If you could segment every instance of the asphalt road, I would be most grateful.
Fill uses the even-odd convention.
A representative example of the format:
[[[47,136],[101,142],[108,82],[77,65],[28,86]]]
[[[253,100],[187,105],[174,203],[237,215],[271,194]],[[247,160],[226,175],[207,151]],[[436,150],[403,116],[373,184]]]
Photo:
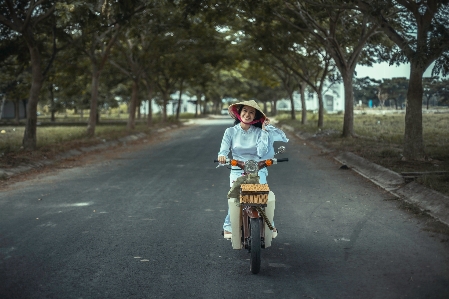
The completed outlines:
[[[270,248],[262,250],[262,268],[257,276],[249,271],[249,254],[244,250],[232,250],[230,242],[221,237],[221,228],[226,212],[226,194],[228,190],[228,169],[216,169],[214,163],[223,132],[230,121],[203,121],[190,128],[167,132],[168,139],[83,166],[58,170],[12,186],[0,194],[0,298],[296,298],[449,298],[449,237],[427,229],[425,221],[398,207],[398,202],[385,192],[352,171],[339,169],[340,165],[292,136],[282,157],[288,157],[291,161],[270,167],[268,181],[277,198],[275,221],[279,234]]]

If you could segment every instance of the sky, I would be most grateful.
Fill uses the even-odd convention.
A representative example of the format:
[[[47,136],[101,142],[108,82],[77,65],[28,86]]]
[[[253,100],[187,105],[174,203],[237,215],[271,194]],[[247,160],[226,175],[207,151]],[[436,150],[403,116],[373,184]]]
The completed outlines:
[[[395,65],[388,66],[390,65],[387,62],[383,63],[377,64],[372,67],[363,66],[359,65],[356,68],[357,76],[358,78],[367,77],[373,78],[379,80],[384,78],[403,77],[409,78],[410,66],[409,64],[403,64],[398,67]],[[424,77],[430,77],[433,66],[433,63],[426,71],[424,74]]]

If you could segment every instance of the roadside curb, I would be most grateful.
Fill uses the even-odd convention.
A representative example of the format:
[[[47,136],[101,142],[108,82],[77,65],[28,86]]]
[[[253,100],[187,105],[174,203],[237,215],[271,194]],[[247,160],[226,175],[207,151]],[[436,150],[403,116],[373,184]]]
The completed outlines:
[[[417,207],[422,211],[427,213],[434,218],[449,226],[449,197],[434,190],[425,187],[413,181],[406,183],[403,177],[399,174],[395,172],[356,155],[351,152],[339,152],[327,147],[324,143],[311,140],[312,136],[295,132],[291,126],[286,125],[282,125],[281,128],[292,133],[298,138],[305,141],[313,146],[321,149],[323,153],[328,153],[337,161],[341,164],[345,165],[359,174],[385,190],[394,196],[403,200],[408,203]]]
[[[436,219],[449,226],[449,197],[431,189],[425,187],[413,181],[398,189],[391,192],[393,194],[416,206],[421,210],[426,212]]]
[[[16,175],[24,173],[33,169],[40,168],[45,166],[49,166],[66,159],[79,156],[85,153],[87,153],[100,150],[104,150],[112,147],[121,146],[125,146],[128,142],[132,142],[150,136],[147,134],[142,132],[119,138],[116,140],[107,141],[103,140],[104,143],[98,144],[77,149],[73,149],[63,153],[59,154],[53,159],[45,160],[37,162],[22,164],[13,168],[8,169],[0,168],[0,178],[5,179],[11,178]],[[184,126],[192,125],[190,121],[186,123],[178,125],[172,125],[162,128],[152,130],[151,134],[158,134],[166,131]]]
[[[342,164],[347,166],[366,178],[370,180],[377,185],[389,191],[395,190],[401,187],[405,182],[404,178],[399,174],[377,164],[371,162],[350,152],[343,152],[335,155],[333,158]]]

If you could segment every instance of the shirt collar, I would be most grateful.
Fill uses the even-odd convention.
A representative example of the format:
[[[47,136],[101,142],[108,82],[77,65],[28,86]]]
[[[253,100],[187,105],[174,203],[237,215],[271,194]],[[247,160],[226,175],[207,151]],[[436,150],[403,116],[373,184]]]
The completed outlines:
[[[246,132],[240,125],[240,123],[239,123],[235,125],[239,127],[238,128],[241,132],[246,133],[248,133],[254,130],[255,127],[252,125],[250,127]]]

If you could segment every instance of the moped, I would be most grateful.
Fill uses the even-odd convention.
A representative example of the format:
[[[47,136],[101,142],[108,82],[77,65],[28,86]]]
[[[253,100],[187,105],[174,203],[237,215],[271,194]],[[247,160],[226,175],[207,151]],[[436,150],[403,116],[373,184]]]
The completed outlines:
[[[236,166],[244,170],[243,176],[234,183],[233,188],[240,188],[239,198],[231,197],[228,200],[231,221],[232,233],[231,241],[233,249],[247,249],[250,254],[250,271],[254,274],[259,273],[261,264],[261,248],[267,248],[271,246],[273,234],[273,221],[275,205],[275,195],[269,188],[268,184],[261,184],[250,179],[257,176],[258,171],[265,167],[269,167],[278,163],[288,161],[288,158],[274,158],[266,160],[258,161],[252,160],[242,161],[227,159],[225,164],[220,164],[216,167],[227,165]],[[281,146],[276,154],[281,153],[285,151],[285,147]],[[250,184],[245,182],[251,181]],[[213,161],[218,163],[218,160]]]

